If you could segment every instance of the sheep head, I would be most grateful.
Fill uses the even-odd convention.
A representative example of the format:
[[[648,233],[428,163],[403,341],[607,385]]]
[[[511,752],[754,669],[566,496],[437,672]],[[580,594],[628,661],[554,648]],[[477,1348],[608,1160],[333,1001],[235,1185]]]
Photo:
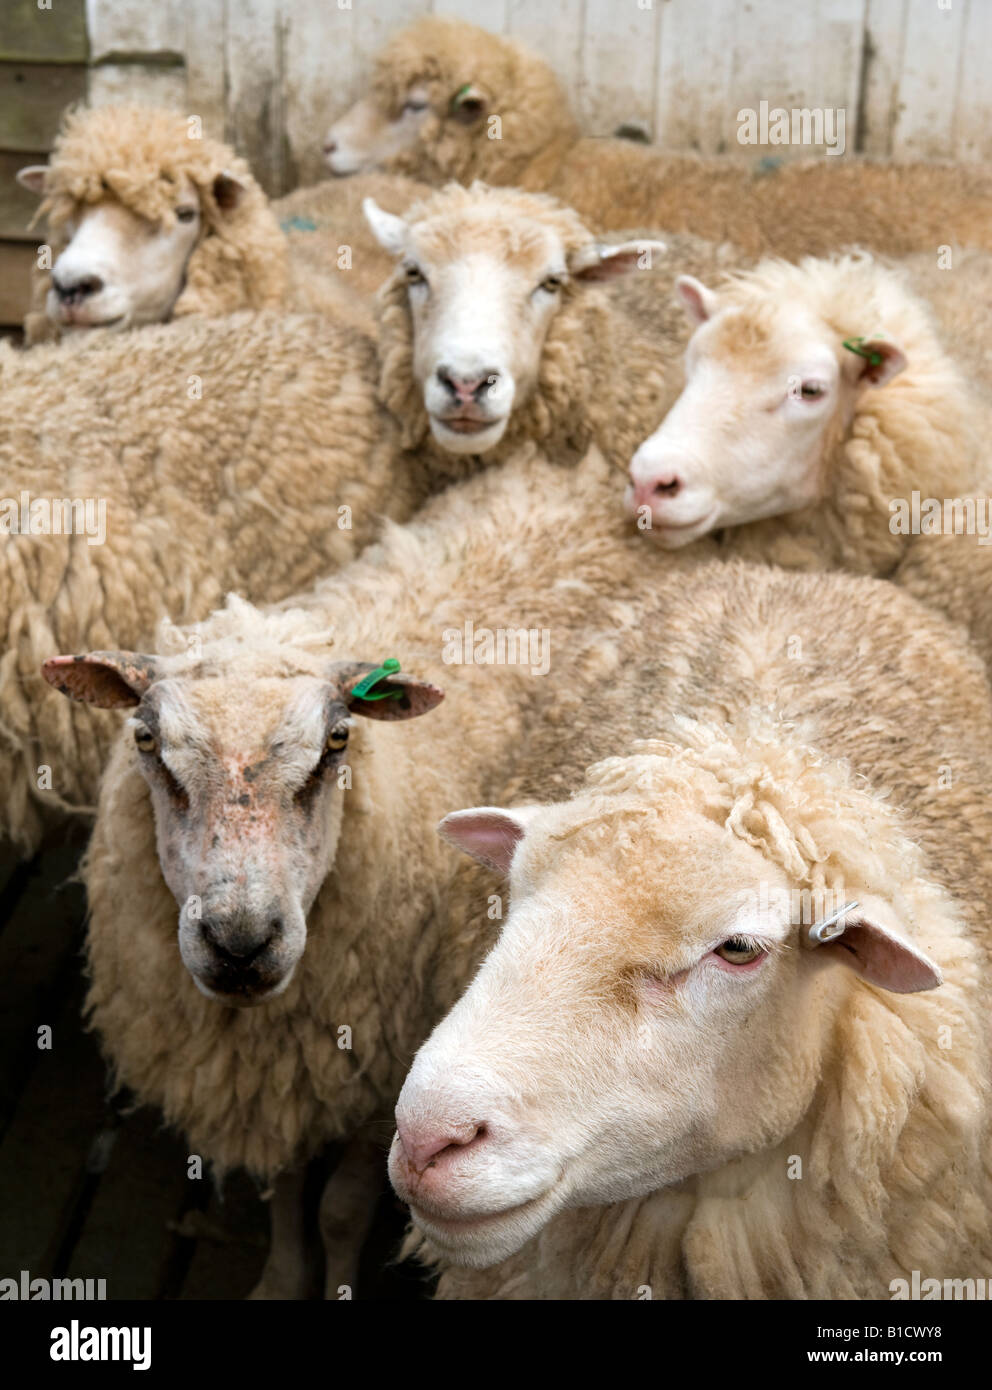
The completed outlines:
[[[349,742],[355,717],[400,721],[428,712],[443,698],[441,691],[404,673],[357,662],[335,661],[286,648],[273,661],[252,648],[228,645],[194,659],[109,652],[51,658],[42,670],[51,685],[71,698],[105,708],[132,708],[127,727],[135,759],[151,792],[161,873],[179,906],[178,941],[182,959],[201,992],[232,1007],[257,1005],[284,992],[306,947],[306,917],[334,861],[342,820],[344,787],[350,786]]]
[[[690,277],[682,277],[677,287],[695,329],[686,351],[686,387],[658,429],[638,448],[631,462],[627,505],[663,547],[676,549],[711,531],[798,511],[858,489],[859,478],[845,447],[856,431],[855,418],[875,410],[871,388],[883,388],[905,369],[910,344],[897,342],[892,328],[903,329],[910,307],[887,273],[861,256],[836,261],[766,262],[756,270],[730,279],[717,293]],[[879,493],[880,478],[860,480],[862,492]],[[871,497],[876,506],[886,507],[885,498]]]
[[[429,430],[439,448],[447,454],[482,455],[516,446],[523,438],[569,445],[578,455],[594,440],[609,455],[613,441],[607,437],[613,371],[610,305],[596,290],[597,282],[650,266],[652,253],[663,250],[661,243],[643,240],[604,247],[595,241],[575,214],[545,196],[474,185],[468,190],[454,184],[409,210],[403,218],[385,212],[366,199],[365,211],[378,241],[400,261],[397,271],[379,293],[380,396],[403,426],[406,446],[419,445]]]
[[[328,129],[323,149],[331,173],[340,176],[376,168],[402,173],[433,183],[480,178],[502,184],[518,183],[527,165],[542,153],[576,139],[576,128],[563,90],[547,65],[514,42],[458,20],[427,16],[393,36],[377,58],[369,91]]]
[[[510,1256],[562,1208],[607,1205],[682,1183],[756,1154],[789,1190],[780,1144],[808,1153],[816,1139],[797,1136],[838,1078],[830,1047],[849,1017],[856,1029],[880,991],[925,991],[941,984],[941,972],[908,934],[957,921],[945,897],[902,895],[920,858],[886,807],[851,785],[845,770],[811,765],[807,748],[788,765],[747,745],[727,746],[697,728],[698,749],[654,744],[590,770],[586,788],[570,802],[512,810],[486,806],[448,816],[440,828],[447,840],[510,877],[511,909],[498,941],[463,997],[419,1052],[399,1098],[389,1172],[434,1249],[455,1263],[483,1267]],[[877,1133],[863,1133],[865,1187],[872,1185],[872,1163],[888,1163],[919,1078],[913,1040],[898,1046],[902,1059],[883,1081],[845,1077],[849,1089],[867,1084],[861,1114],[877,1103]],[[849,895],[859,900],[841,937],[813,946],[809,929]],[[886,1001],[878,1005],[881,1035],[906,1028]],[[733,1170],[718,1191],[732,1192]]]
[[[38,273],[30,338],[41,336],[40,312],[57,332],[138,326],[192,313],[214,314],[280,303],[287,279],[285,242],[265,198],[244,163],[224,147],[202,137],[188,119],[172,112],[144,107],[104,107],[68,115],[48,166],[29,166],[18,173],[19,182],[42,198],[38,213],[47,219],[53,254],[51,270]]]

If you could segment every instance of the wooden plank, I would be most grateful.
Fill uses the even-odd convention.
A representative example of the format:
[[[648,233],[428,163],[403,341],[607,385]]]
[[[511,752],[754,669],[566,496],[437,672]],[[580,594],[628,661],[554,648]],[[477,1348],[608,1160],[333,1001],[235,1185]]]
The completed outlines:
[[[0,1266],[6,1271],[25,1270],[49,1278],[62,1237],[87,1180],[87,1165],[96,1139],[105,1131],[109,1112],[104,1097],[105,1073],[93,1036],[80,1032],[79,1022],[84,986],[81,979],[54,1023],[53,1050],[39,1053],[28,1087],[22,1094],[0,1148]],[[91,1277],[101,1277],[107,1271],[91,1270]]]
[[[862,123],[860,134],[860,148],[863,153],[877,157],[885,157],[891,154],[894,128],[899,115],[899,89],[906,37],[908,0],[868,0],[865,19],[863,87],[860,96]]]
[[[106,1271],[109,1299],[154,1299],[160,1297],[176,1240],[174,1226],[187,1195],[186,1146],[175,1136],[163,1130],[160,1115],[148,1107],[125,1117],[115,1135],[106,1165],[65,1268],[68,1277],[91,1277]]]
[[[992,50],[992,5],[970,0],[963,43],[963,56],[954,123],[954,157],[963,160],[992,160],[992,100],[988,72],[989,55]]]
[[[463,19],[495,33],[506,32],[508,25],[508,0],[489,0],[484,4],[480,4],[478,0],[434,0],[433,5],[421,4],[420,8],[424,11],[432,8],[434,13]]]
[[[586,0],[584,32],[582,46],[582,85],[578,104],[583,130],[593,135],[610,135],[621,123],[639,126],[650,133],[653,127],[657,50],[656,35],[658,11],[653,7],[645,9],[633,4],[618,7],[613,0]]]
[[[859,100],[863,65],[866,0],[817,0],[817,35],[812,45],[813,66],[811,88],[804,104],[844,112],[844,153],[854,155],[859,143]]]
[[[341,10],[335,5],[328,9],[307,5],[288,5],[284,11],[284,123],[286,139],[286,186],[306,186],[328,176],[321,147],[329,125],[346,110],[368,76],[370,54],[356,55],[354,44],[355,9]]]
[[[88,99],[91,107],[122,103],[156,106],[185,112],[187,108],[187,86],[184,68],[174,66],[146,66],[135,63],[100,65],[89,70]]]
[[[197,1244],[179,1296],[184,1300],[244,1299],[258,1281],[267,1252],[269,1235],[268,1210],[250,1179],[241,1172],[232,1174],[225,1180],[221,1197],[214,1192],[205,1211],[188,1213],[180,1228],[196,1236]]]
[[[51,1012],[51,992],[59,977],[77,966],[77,956],[82,943],[81,928],[86,906],[82,886],[66,882],[77,866],[78,851],[73,849],[48,850],[32,862],[19,897],[0,936],[0,1133],[14,1110],[26,1074],[49,1054],[38,1050],[38,1026],[55,1024]]]
[[[237,6],[228,8],[225,41],[227,76],[227,134],[237,150],[247,158],[255,175],[271,197],[284,192],[282,151],[283,127],[281,91],[283,72],[279,0],[242,0]]]
[[[31,275],[36,262],[36,246],[31,243],[10,241],[0,243],[0,325],[20,325],[30,305],[31,291]]]
[[[204,135],[221,141],[227,139],[226,120],[226,75],[223,56],[226,51],[226,6],[189,4],[185,11],[184,49],[186,57],[187,112],[200,116]]]
[[[92,60],[99,61],[113,54],[148,54],[158,52],[182,53],[185,40],[185,18],[183,0],[156,0],[152,5],[146,0],[89,0],[88,9],[89,34]],[[219,8],[212,3],[200,5],[206,9]]]
[[[380,50],[391,35],[431,9],[426,0],[375,0],[374,4],[356,4],[354,34],[355,56],[364,71],[359,77],[363,85],[373,57]],[[505,21],[505,0],[495,0],[494,5],[485,7],[485,19],[480,21],[479,6],[474,6],[474,16],[467,16],[472,22],[499,32]],[[361,87],[356,87],[353,94],[357,96]]]
[[[38,230],[29,230],[28,226],[38,207],[39,199],[16,183],[16,173],[24,166],[47,163],[48,154],[43,152],[23,153],[10,153],[0,150],[0,239],[38,242]]]
[[[949,9],[941,9],[935,4],[909,5],[903,65],[900,76],[899,109],[893,132],[892,151],[893,158],[907,160],[947,157],[953,152],[953,123],[959,84],[965,26],[964,5],[958,4]]]
[[[584,119],[586,77],[583,68],[584,0],[562,0],[554,7],[535,5],[529,0],[509,0],[506,22],[507,32],[550,63],[563,86],[570,104],[580,120]],[[495,21],[490,19],[487,12],[485,27],[494,29]]]
[[[736,0],[713,0],[705,6],[675,0],[661,8],[657,38],[658,50],[654,136],[657,143],[671,148],[713,154],[738,151],[736,114],[741,103],[735,103],[731,90],[738,13]]]
[[[23,64],[0,64],[0,148],[10,151],[29,152],[51,148],[57,132],[61,115],[66,106],[85,99],[87,87],[87,68],[81,65]]]
[[[58,0],[46,9],[39,8],[38,0],[4,0],[0,13],[0,61],[60,63],[85,63],[88,56],[86,13],[86,0]]]

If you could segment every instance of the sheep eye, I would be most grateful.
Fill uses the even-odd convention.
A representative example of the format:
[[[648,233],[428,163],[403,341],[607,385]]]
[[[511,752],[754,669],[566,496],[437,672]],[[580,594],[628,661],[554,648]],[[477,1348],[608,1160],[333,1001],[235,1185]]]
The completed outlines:
[[[410,264],[404,267],[404,272],[407,283],[411,285],[426,284],[426,278],[416,265]]]
[[[134,732],[135,745],[140,752],[149,754],[153,754],[157,752],[159,747],[157,739],[153,735],[147,728],[138,728]]]
[[[191,207],[182,207],[176,210],[177,220],[182,223],[190,223],[196,218],[196,209]]]
[[[540,283],[539,288],[550,294],[556,293],[562,287],[563,281],[559,276],[552,275],[547,277]]]
[[[739,965],[745,965],[751,963],[764,953],[763,948],[756,946],[746,938],[732,937],[725,941],[715,949],[715,954],[730,964]]]
[[[410,112],[420,112],[427,109],[428,103],[426,99],[411,99],[406,101],[402,109],[403,114]]]
[[[822,384],[812,381],[807,382],[803,382],[801,388],[801,394],[804,399],[814,399],[822,397],[825,393],[825,389]]]
[[[338,752],[344,749],[348,743],[349,733],[348,725],[342,724],[333,728],[330,732],[327,739],[325,747],[326,751],[331,752]]]

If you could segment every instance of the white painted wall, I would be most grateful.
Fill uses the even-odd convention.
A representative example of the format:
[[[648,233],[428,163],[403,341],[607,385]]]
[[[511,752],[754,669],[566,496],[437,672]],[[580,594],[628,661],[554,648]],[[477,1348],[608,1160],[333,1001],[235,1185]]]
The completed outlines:
[[[730,0],[123,0],[87,0],[93,56],[91,100],[135,99],[162,102],[203,116],[208,130],[222,131],[252,159],[264,183],[275,191],[322,176],[319,141],[330,120],[363,89],[371,56],[393,30],[427,11],[462,16],[486,28],[518,36],[550,61],[565,83],[587,133],[608,134],[623,122],[637,123],[662,144],[709,153],[768,154],[736,143],[737,111],[763,101],[787,107],[844,107],[848,149],[902,160],[916,158],[992,159],[992,0]]]

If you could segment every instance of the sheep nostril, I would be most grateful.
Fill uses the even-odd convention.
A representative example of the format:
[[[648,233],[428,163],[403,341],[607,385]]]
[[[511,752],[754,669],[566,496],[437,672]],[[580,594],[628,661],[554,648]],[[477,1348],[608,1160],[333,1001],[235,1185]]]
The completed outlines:
[[[681,480],[677,477],[673,477],[667,478],[663,478],[656,481],[653,488],[653,495],[663,497],[674,497],[681,491],[682,485]]]
[[[323,149],[325,155],[331,155],[337,151],[338,146],[335,140],[332,139],[325,142]]]

